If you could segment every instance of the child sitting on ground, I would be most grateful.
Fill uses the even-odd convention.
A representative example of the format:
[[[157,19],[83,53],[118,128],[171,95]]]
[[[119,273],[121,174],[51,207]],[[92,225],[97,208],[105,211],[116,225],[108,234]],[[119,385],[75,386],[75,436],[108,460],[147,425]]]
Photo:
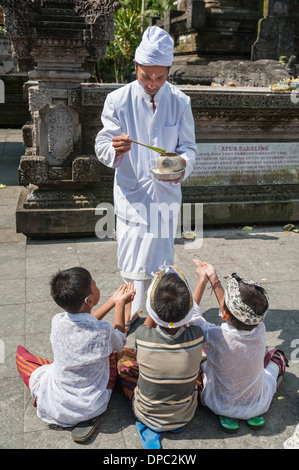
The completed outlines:
[[[214,267],[209,264],[194,259],[202,290],[209,280],[219,302],[222,318],[227,321],[220,326],[208,322],[202,317],[198,323],[201,327],[205,336],[204,350],[207,355],[207,361],[201,365],[204,372],[204,386],[201,396],[201,402],[219,415],[222,427],[229,431],[236,431],[238,427],[238,419],[246,420],[250,426],[258,427],[264,424],[264,419],[261,415],[268,410],[277,388],[277,379],[282,379],[288,362],[282,351],[276,349],[266,350],[266,330],[263,322],[268,308],[268,294],[258,283],[240,278],[237,274],[232,274],[228,279],[227,288],[224,292]],[[194,294],[195,300],[199,300],[200,296]]]
[[[197,307],[193,300],[193,294],[188,281],[180,270],[173,266],[166,266],[160,272],[156,274],[148,290],[146,308],[149,315],[143,325],[137,328],[135,335],[135,346],[137,362],[133,355],[123,357],[118,364],[120,383],[126,394],[132,401],[132,407],[135,415],[138,419],[136,426],[140,436],[142,446],[147,449],[161,448],[159,439],[162,432],[166,431],[179,432],[193,418],[198,402],[198,384],[202,381],[199,373],[202,356],[203,333],[200,327],[193,324]]]
[[[51,340],[54,357],[54,363],[32,355],[21,346],[18,347],[16,359],[18,369],[24,382],[29,389],[34,399],[38,417],[48,423],[52,423],[64,427],[70,427],[82,423],[72,431],[72,438],[77,441],[83,441],[89,438],[101,421],[108,404],[117,375],[116,365],[118,361],[113,351],[122,351],[126,342],[124,313],[126,304],[133,299],[135,291],[132,283],[128,283],[119,287],[109,300],[96,310],[91,312],[92,308],[99,302],[100,292],[89,272],[80,266],[57,272],[51,279],[51,293],[54,300],[65,312],[55,315],[52,320]],[[106,321],[99,321],[115,306],[113,327]]]

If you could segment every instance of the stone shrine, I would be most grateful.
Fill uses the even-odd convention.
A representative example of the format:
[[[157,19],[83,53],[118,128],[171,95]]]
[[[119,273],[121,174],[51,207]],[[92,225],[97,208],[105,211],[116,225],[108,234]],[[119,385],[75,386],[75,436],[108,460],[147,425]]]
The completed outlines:
[[[16,211],[17,231],[31,237],[94,235],[98,221],[108,207],[113,207],[113,185],[114,171],[101,164],[93,153],[96,134],[101,128],[101,114],[107,94],[121,85],[86,83],[94,67],[94,61],[105,56],[106,41],[113,39],[113,15],[120,4],[111,0],[17,0],[0,0],[5,14],[5,27],[20,68],[30,67],[29,78],[27,85],[32,122],[22,127],[26,152],[19,164],[19,182],[23,187]],[[215,87],[181,84],[181,88],[191,99],[199,155],[193,174],[182,186],[183,203],[203,204],[203,221],[204,225],[294,222],[299,221],[299,119],[298,115],[299,93],[271,92],[268,86],[236,87]],[[202,59],[197,52],[197,39],[202,22],[203,2],[198,0],[188,3],[194,14],[178,12],[171,17],[175,25],[174,38],[179,38],[182,18],[192,32],[189,43],[190,49],[181,50],[197,72],[202,70]],[[238,29],[239,41],[232,41],[231,58],[236,56],[232,51],[238,47],[241,54],[250,34],[253,38],[253,24],[261,14],[252,12],[259,2],[245,2],[251,6],[251,16],[241,0],[234,0],[241,7],[234,13],[230,10],[231,20],[241,14],[249,17],[243,23],[243,31]],[[227,6],[227,14],[217,19],[230,19],[228,6],[233,0],[222,0],[217,3]],[[224,31],[228,34],[227,48],[230,43],[229,32],[234,24],[229,22],[230,26]],[[173,77],[177,71],[175,61]],[[281,66],[284,73],[288,76],[286,69]],[[204,25],[203,37],[207,32]],[[220,33],[220,25],[215,35]]]
[[[82,116],[82,83],[87,82],[94,70],[94,61],[106,56],[106,43],[114,38],[114,13],[120,6],[119,2],[111,0],[0,0],[3,9],[6,34],[11,40],[14,55],[17,59],[20,70],[29,70],[28,95],[32,122],[23,127],[24,143],[26,147],[26,153],[21,159],[19,167],[19,184],[24,186],[16,213],[17,231],[27,234],[65,233],[74,232],[94,233],[94,228],[83,222],[84,212],[73,214],[71,209],[83,209],[93,207],[96,199],[95,193],[100,176],[99,163],[92,151],[88,153],[85,141],[89,136],[84,134],[84,116]],[[62,217],[57,217],[57,209],[59,210]]]
[[[170,74],[171,81],[176,84],[194,84],[209,85],[213,82],[221,81],[224,85],[234,80],[238,85],[259,86],[267,86],[272,83],[289,77],[285,66],[278,62],[280,56],[286,56],[288,60],[296,61],[298,65],[296,70],[291,71],[298,74],[299,66],[298,62],[299,44],[299,0],[178,0],[177,5],[177,10],[166,10],[163,20],[153,18],[152,23],[162,27],[172,35],[175,43],[174,53],[175,57]]]

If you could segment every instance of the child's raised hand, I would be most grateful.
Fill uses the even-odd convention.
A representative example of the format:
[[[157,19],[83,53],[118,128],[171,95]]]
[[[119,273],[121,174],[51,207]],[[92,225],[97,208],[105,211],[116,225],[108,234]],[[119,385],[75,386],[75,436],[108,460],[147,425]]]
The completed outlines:
[[[217,274],[215,268],[210,264],[206,262],[202,262],[202,261],[198,259],[195,259],[193,260],[196,266],[197,275],[202,276],[202,270],[208,278],[211,279],[211,277],[216,276],[217,276]]]
[[[132,282],[130,282],[126,284],[126,294],[128,298],[127,302],[126,303],[132,302],[136,293],[136,288],[135,290],[134,283]]]
[[[204,262],[203,263],[203,268],[205,271],[210,281],[212,277],[217,277],[217,274],[215,269],[211,264]]]
[[[113,295],[113,299],[115,303],[115,304],[120,302],[120,303],[124,302],[126,304],[132,301],[134,298],[136,291],[134,287],[134,283],[130,282],[129,282],[122,285],[117,289]]]
[[[196,267],[196,271],[200,280],[204,280],[207,281],[208,279],[207,274],[204,269],[203,264],[204,266],[204,263],[198,259],[193,259],[194,264],[195,262]]]

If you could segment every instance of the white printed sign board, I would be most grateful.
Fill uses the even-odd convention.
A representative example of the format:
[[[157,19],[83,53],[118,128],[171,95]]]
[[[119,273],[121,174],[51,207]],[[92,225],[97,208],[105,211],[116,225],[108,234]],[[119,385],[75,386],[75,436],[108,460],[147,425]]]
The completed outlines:
[[[198,143],[198,155],[192,173],[184,185],[226,185],[292,183],[298,183],[299,177],[299,142],[273,142],[269,143]]]

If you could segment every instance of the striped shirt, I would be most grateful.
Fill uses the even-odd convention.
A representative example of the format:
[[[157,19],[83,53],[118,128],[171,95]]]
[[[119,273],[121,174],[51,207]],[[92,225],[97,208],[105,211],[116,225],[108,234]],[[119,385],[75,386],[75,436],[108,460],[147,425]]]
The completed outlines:
[[[203,332],[199,326],[193,326],[186,328],[180,328],[175,335],[170,335],[159,326],[153,329],[143,325],[136,329],[135,344],[139,366],[139,376],[137,385],[134,392],[133,404],[135,413],[138,419],[152,429],[158,432],[176,429],[188,423],[192,418],[196,410],[198,397],[197,384],[197,378],[202,357]]]

